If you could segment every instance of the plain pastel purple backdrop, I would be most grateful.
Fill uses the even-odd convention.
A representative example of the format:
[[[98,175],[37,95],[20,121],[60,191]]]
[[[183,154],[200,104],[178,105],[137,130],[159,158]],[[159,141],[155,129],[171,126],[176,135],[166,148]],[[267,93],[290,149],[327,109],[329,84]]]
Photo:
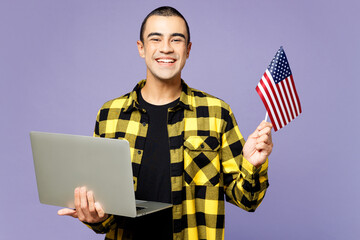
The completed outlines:
[[[145,63],[138,55],[136,46],[141,22],[147,13],[161,5],[175,6],[188,19],[193,44],[191,53],[183,72],[183,77],[189,85],[217,96],[231,105],[243,135],[247,137],[265,116],[265,109],[255,90],[255,86],[281,44],[284,48],[290,63],[304,112],[289,125],[273,134],[274,149],[270,159],[269,173],[270,185],[264,201],[255,213],[248,213],[227,203],[225,239],[360,239],[359,146],[359,101],[357,95],[359,87],[358,74],[360,49],[359,16],[360,6],[358,0],[296,1],[287,0],[265,1],[147,1],[95,0],[1,0],[0,5],[0,51],[1,157],[0,180],[1,193],[0,202],[0,239],[104,239],[103,235],[97,235],[76,220],[68,217],[59,217],[56,213],[59,208],[40,204],[38,198],[29,138],[28,134],[32,130],[88,135],[92,135],[97,111],[105,101],[129,92],[139,80],[145,77]]]

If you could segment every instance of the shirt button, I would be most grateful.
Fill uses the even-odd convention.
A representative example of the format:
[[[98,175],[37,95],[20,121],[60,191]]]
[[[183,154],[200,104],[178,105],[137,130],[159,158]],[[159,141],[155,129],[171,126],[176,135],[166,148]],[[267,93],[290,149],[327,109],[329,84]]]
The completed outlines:
[[[200,147],[203,148],[204,148],[204,145],[202,143]]]
[[[141,151],[139,149],[138,152],[139,156],[141,153]]]
[[[146,126],[146,122],[144,122],[141,124],[145,127]]]

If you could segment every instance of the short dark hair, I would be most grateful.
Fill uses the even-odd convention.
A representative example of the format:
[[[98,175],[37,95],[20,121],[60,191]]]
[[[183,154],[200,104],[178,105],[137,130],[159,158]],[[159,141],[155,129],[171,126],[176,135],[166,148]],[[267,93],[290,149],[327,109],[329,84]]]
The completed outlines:
[[[145,28],[146,23],[149,17],[156,15],[157,16],[167,16],[165,17],[176,16],[182,18],[185,22],[188,36],[187,43],[188,45],[190,42],[190,32],[188,24],[186,20],[180,12],[174,8],[169,6],[164,6],[157,8],[148,14],[143,21],[141,25],[140,32],[140,39],[144,44],[144,38],[143,36]]]

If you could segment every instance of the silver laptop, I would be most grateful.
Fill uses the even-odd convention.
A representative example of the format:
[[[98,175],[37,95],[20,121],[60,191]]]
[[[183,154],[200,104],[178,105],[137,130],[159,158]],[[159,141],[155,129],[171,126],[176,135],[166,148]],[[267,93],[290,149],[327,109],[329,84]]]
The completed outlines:
[[[74,188],[84,186],[94,192],[95,200],[100,203],[106,213],[130,217],[135,217],[144,215],[168,208],[172,206],[171,204],[147,201],[136,201],[134,191],[132,167],[129,144],[127,140],[99,138],[84,136],[38,132],[31,132],[30,135],[39,199],[41,203],[63,207],[74,208]]]

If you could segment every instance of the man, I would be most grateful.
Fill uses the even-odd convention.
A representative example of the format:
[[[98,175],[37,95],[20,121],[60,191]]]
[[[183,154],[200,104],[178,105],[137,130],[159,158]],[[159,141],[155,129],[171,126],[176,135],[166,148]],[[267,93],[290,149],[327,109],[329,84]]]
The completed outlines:
[[[68,215],[78,218],[95,231],[101,233],[106,233],[106,239],[204,239],[224,239],[224,199],[248,211],[254,211],[261,202],[268,186],[267,174],[268,158],[272,150],[271,124],[263,121],[249,137],[246,143],[240,133],[233,114],[229,106],[221,100],[205,93],[188,87],[181,78],[181,72],[190,53],[191,47],[189,27],[184,17],[176,10],[170,7],[161,7],[153,11],[144,19],[137,44],[140,56],[144,59],[147,67],[146,80],[141,81],[132,92],[104,104],[98,113],[95,131],[95,137],[124,138],[130,141],[136,198],[173,203],[172,211],[149,215],[142,219],[131,219],[105,214],[99,203],[95,203],[93,193],[83,187],[75,189],[75,210],[69,209],[59,210],[59,215]],[[165,222],[157,224],[161,219]]]

